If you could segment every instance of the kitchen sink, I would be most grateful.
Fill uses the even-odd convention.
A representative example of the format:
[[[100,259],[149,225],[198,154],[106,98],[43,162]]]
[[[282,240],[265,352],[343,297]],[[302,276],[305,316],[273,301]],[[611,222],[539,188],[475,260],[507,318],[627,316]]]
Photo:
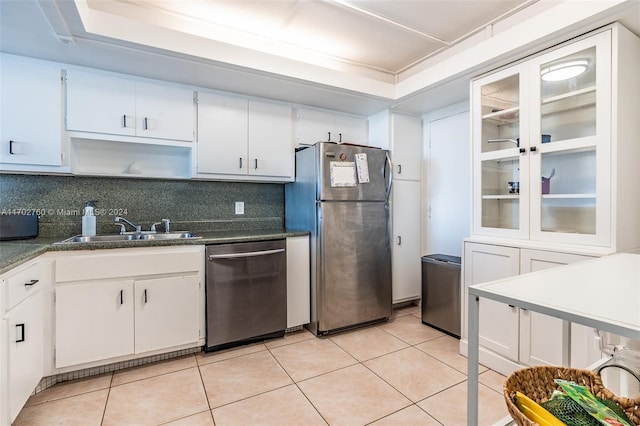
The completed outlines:
[[[140,241],[161,240],[197,239],[202,238],[190,232],[171,232],[169,233],[165,233],[115,234],[88,236],[77,235],[54,244],[79,243],[104,242]]]
[[[201,238],[189,232],[171,232],[169,233],[158,233],[154,234],[152,233],[139,235],[139,240],[159,240],[190,239],[196,239]]]

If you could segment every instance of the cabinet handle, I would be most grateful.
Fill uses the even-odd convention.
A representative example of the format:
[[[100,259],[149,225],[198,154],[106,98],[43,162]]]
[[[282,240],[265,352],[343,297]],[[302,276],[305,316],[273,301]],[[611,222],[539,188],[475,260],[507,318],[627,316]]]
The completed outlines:
[[[513,309],[515,309],[515,305],[509,304],[508,306]]]
[[[25,283],[24,285],[27,286],[31,286],[36,284],[40,281],[36,279],[34,279],[30,281]]]
[[[16,324],[16,329],[20,329],[20,335],[21,337],[14,342],[18,343],[26,341],[25,340],[25,324],[23,323],[19,324]],[[17,330],[16,333],[17,335]]]
[[[519,152],[522,154],[526,153],[526,149],[522,147],[520,149],[519,147]]]
[[[143,122],[143,130],[148,130],[148,122],[147,117],[144,117]]]
[[[243,165],[242,157],[240,157],[239,160],[239,168],[242,169]]]
[[[331,141],[331,132],[328,132],[328,141]]]
[[[257,157],[254,161],[254,169],[256,169],[257,171],[258,167],[258,160]]]
[[[146,304],[148,302],[147,293],[147,289],[145,289],[144,292],[144,303]]]
[[[122,126],[123,128],[127,128],[127,117],[125,113],[122,117]]]
[[[342,142],[342,135],[343,134],[339,133],[339,142]]]
[[[398,236],[397,239],[397,245],[400,246],[402,244],[401,237],[402,236]]]
[[[120,303],[122,306],[123,302],[123,290],[120,290]]]
[[[401,168],[401,164],[398,164],[398,174],[401,174],[402,173]]]
[[[534,152],[538,149],[537,148],[536,146],[532,146],[531,148],[530,146],[530,151],[533,152]]]
[[[9,143],[9,153],[10,155],[14,155],[15,153],[13,151],[13,145],[14,141],[12,140],[10,140]]]

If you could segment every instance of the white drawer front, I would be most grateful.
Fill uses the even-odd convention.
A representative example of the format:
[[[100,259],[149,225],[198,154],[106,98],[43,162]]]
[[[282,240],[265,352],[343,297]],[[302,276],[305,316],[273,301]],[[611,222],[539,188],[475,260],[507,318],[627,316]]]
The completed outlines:
[[[99,251],[74,255],[57,259],[55,266],[56,282],[63,282],[80,281],[96,279],[108,279],[139,276],[202,271],[204,260],[204,250],[202,245],[193,247],[165,248],[149,248],[119,249]]]
[[[30,263],[23,267],[19,267],[17,272],[9,274],[6,278],[7,303],[6,305],[7,309],[10,309],[42,287],[41,278],[42,280],[42,270],[41,265],[38,261],[34,263]]]

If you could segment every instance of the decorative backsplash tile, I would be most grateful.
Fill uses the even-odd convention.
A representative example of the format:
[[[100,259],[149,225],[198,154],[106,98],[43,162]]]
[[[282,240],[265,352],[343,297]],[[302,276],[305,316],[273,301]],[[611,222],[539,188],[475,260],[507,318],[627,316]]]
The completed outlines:
[[[279,228],[284,227],[284,184],[139,179],[64,176],[14,175],[0,175],[0,214],[36,212],[40,217],[40,236],[67,236],[80,233],[82,212],[85,201],[96,200],[97,233],[112,233],[118,230],[114,223],[114,216],[121,216],[148,230],[151,224],[165,218],[171,219],[172,230],[189,230],[196,233],[204,231]],[[244,201],[244,215],[235,215],[235,201]]]

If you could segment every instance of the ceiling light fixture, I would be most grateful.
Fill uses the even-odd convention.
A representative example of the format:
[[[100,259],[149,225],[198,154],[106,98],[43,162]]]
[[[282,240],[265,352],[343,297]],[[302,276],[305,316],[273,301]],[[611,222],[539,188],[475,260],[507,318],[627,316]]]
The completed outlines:
[[[578,60],[572,60],[548,66],[541,70],[541,76],[542,80],[551,82],[560,81],[575,77],[585,72],[589,65],[589,61],[585,59],[580,59]]]

